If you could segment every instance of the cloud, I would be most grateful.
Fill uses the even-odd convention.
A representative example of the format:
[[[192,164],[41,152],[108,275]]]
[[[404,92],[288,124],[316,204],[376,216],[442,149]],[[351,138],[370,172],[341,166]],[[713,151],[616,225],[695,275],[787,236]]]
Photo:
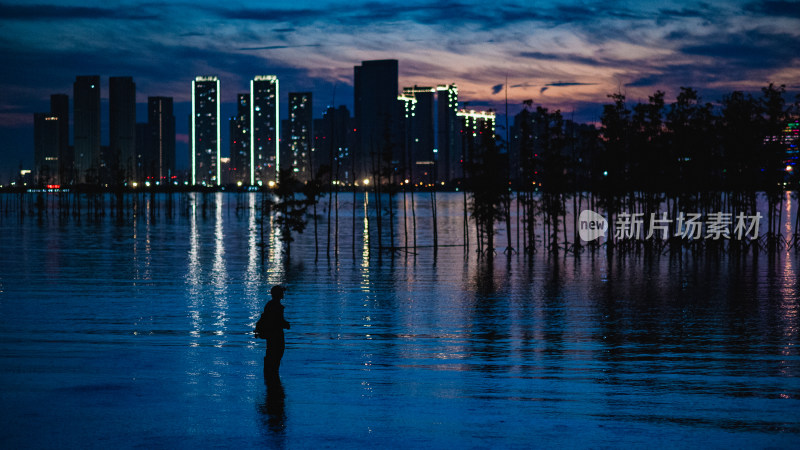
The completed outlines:
[[[800,17],[800,3],[793,1],[756,1],[744,5],[743,9],[749,12],[767,16],[784,17],[792,17],[796,18]]]
[[[658,85],[659,83],[663,81],[663,77],[659,75],[649,75],[638,78],[631,82],[625,84],[626,87],[650,87]]]
[[[63,20],[80,19],[110,19],[143,20],[158,18],[156,14],[147,14],[135,9],[89,7],[79,6],[66,6],[50,4],[10,5],[6,4],[0,4],[0,20],[15,20],[38,21],[57,19]]]
[[[492,95],[496,95],[497,94],[503,90],[504,84],[497,84],[492,87]]]
[[[657,13],[658,19],[668,19],[683,20],[693,18],[698,18],[706,20],[712,20],[719,17],[723,14],[721,10],[705,2],[698,2],[693,9],[685,7],[680,9],[674,9],[666,8],[660,9]]]
[[[603,66],[609,63],[598,58],[587,57],[571,54],[548,53],[535,51],[526,51],[517,53],[518,56],[537,60],[571,62],[591,66]]]
[[[800,54],[800,41],[798,37],[785,33],[767,33],[757,30],[751,30],[722,36],[699,43],[694,43],[683,46],[679,49],[684,54],[711,58],[716,66],[733,66],[743,68],[777,68],[786,66],[790,61],[797,59]]]
[[[590,86],[599,84],[597,83],[592,83],[570,82],[562,82],[558,81],[560,82],[549,83],[545,86],[552,87],[558,87],[579,86]]]
[[[321,47],[321,44],[309,44],[307,45],[278,45],[259,47],[251,47],[241,48],[238,50],[246,51],[263,50],[286,49],[291,48],[314,47]]]

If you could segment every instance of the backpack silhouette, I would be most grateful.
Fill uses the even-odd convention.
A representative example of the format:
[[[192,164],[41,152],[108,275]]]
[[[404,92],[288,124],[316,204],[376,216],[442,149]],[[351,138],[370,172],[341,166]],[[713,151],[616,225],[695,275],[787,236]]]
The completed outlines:
[[[256,323],[254,331],[254,337],[261,339],[267,339],[267,335],[269,330],[268,321],[265,313],[262,313],[259,319]]]

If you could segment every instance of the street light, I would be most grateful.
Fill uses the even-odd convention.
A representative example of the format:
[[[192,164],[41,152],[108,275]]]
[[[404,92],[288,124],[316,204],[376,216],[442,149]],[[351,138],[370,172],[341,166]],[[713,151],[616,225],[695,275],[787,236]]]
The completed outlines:
[[[369,185],[369,179],[367,178],[366,177],[363,181],[363,184],[366,185],[364,186]]]

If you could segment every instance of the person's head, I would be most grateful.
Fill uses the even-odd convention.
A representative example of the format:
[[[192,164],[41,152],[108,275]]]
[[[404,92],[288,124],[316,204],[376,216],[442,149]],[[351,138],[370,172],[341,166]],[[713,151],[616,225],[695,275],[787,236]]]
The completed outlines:
[[[270,293],[271,293],[272,298],[275,300],[280,300],[284,297],[284,293],[286,289],[286,288],[280,285],[274,285],[271,289]]]

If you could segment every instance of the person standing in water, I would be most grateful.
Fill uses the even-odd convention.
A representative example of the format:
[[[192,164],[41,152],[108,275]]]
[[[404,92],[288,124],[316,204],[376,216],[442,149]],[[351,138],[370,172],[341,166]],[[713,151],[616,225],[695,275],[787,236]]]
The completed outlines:
[[[271,288],[270,294],[272,298],[265,306],[262,314],[256,325],[255,336],[267,340],[266,354],[264,360],[264,376],[267,381],[278,379],[278,373],[281,360],[285,350],[285,344],[284,329],[290,329],[290,324],[284,319],[284,307],[281,303],[286,289],[282,286],[276,285]]]

